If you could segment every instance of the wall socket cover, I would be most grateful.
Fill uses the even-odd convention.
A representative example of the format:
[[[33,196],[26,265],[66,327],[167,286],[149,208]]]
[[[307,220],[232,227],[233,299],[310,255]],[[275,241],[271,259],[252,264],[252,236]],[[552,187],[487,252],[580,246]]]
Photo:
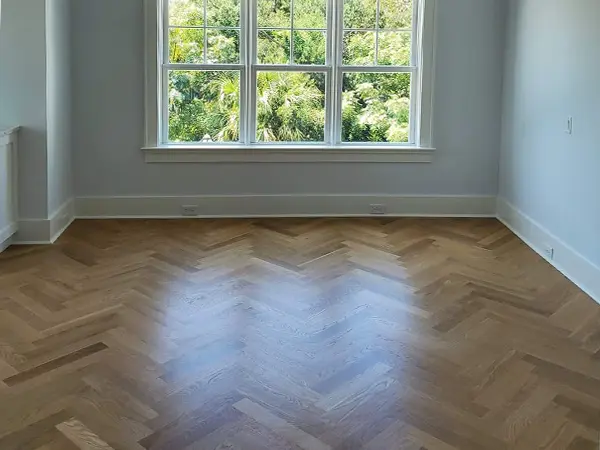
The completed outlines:
[[[387,212],[387,206],[384,204],[371,204],[370,207],[370,213],[374,215],[385,215]]]
[[[198,214],[198,206],[196,205],[182,205],[181,208],[181,214],[184,216],[197,216]]]
[[[544,254],[549,260],[553,260],[555,251],[553,247],[549,245],[544,245],[543,250]]]

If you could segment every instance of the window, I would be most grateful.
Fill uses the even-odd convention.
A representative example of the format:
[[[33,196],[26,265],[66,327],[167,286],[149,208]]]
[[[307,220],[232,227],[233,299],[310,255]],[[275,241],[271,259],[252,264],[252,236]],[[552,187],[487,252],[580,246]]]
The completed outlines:
[[[147,84],[149,113],[147,118],[148,142],[151,147],[236,148],[281,148],[301,145],[307,148],[406,149],[430,146],[433,0],[146,0],[152,5],[147,11],[149,23],[157,25],[149,27],[149,75]]]

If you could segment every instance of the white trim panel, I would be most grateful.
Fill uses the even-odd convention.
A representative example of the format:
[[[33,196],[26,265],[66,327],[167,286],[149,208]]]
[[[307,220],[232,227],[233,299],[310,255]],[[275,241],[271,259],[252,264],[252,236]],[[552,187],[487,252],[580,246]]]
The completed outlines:
[[[75,203],[74,199],[69,199],[53,213],[50,219],[27,219],[19,221],[19,230],[13,241],[13,245],[46,244],[51,244],[55,242],[75,219]]]
[[[530,247],[596,301],[600,304],[600,268],[594,264],[563,241],[554,235],[537,222],[512,205],[504,199],[499,197],[497,203],[497,211],[498,219],[502,222]],[[549,259],[542,249],[550,245],[554,250],[554,259]]]
[[[13,240],[13,245],[34,245],[51,244],[50,237],[50,221],[45,219],[24,219],[19,221],[19,229]]]
[[[158,94],[159,84],[159,70],[160,54],[163,50],[159,44],[163,40],[159,40],[159,36],[162,31],[162,24],[158,19],[160,13],[159,9],[163,1],[151,0],[144,0],[145,30],[145,48],[146,46],[145,58],[145,141],[147,145],[157,145],[160,122],[158,117],[161,113],[160,98]]]
[[[435,149],[429,148],[412,148],[355,146],[338,148],[333,147],[301,146],[281,146],[273,145],[256,147],[216,146],[209,149],[195,148],[185,148],[174,146],[144,148],[145,161],[149,163],[212,163],[235,162],[274,163],[310,163],[333,162],[386,163],[428,163],[432,162]]]
[[[0,253],[2,252],[12,244],[13,238],[12,240],[13,235],[17,232],[18,228],[17,223],[13,223],[3,228],[0,232]]]
[[[75,199],[71,198],[60,207],[50,218],[50,240],[52,243],[56,241],[71,224],[75,219]]]
[[[435,146],[433,131],[436,60],[437,26],[437,0],[426,0],[420,4],[421,9],[418,13],[422,15],[422,25],[418,31],[419,35],[418,38],[419,46],[418,51],[419,65],[420,67],[418,79],[413,81],[415,89],[419,97],[415,103],[417,110],[417,119],[412,120],[413,124],[418,124],[415,137],[417,142],[422,146]]]
[[[17,137],[19,127],[4,127],[0,126],[0,252],[4,251],[12,242],[12,236],[18,231],[18,219],[19,215],[18,204],[18,168]]]
[[[18,228],[18,224],[16,222],[10,224],[6,226],[2,229],[0,231],[0,244],[9,239],[17,232]]]
[[[13,244],[13,239],[14,238],[10,237],[9,238],[3,241],[0,238],[0,253],[4,252],[5,250]]]
[[[76,214],[78,218],[183,218],[181,210],[183,205],[197,207],[198,217],[355,217],[370,217],[370,204],[385,205],[387,212],[386,216],[395,217],[409,216],[422,217],[495,217],[495,196],[414,196],[380,195],[240,195],[173,197],[81,197],[76,199]]]

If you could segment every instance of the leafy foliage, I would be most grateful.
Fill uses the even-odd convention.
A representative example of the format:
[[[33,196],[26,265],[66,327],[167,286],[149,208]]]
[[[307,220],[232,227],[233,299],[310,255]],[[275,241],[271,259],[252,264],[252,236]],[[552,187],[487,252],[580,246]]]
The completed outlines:
[[[169,136],[172,141],[181,141],[185,142],[207,140],[227,142],[239,140],[239,120],[240,116],[239,93],[239,72],[230,71],[171,71],[169,79],[170,90],[169,95]]]
[[[311,141],[324,141],[325,111],[325,76],[321,73],[277,72],[262,72],[258,74],[257,117],[257,137],[258,141],[273,142],[281,141],[288,142]]]
[[[237,141],[240,137],[240,73],[236,71],[171,71],[169,75],[169,140],[176,142],[216,141],[221,142]],[[326,81],[325,74],[316,72],[279,72],[261,71],[257,78],[257,140],[263,142],[318,142],[324,140]],[[342,111],[342,137],[344,142],[407,142],[409,137],[410,73],[344,73]],[[207,10],[205,15],[204,0],[170,0],[169,57],[173,63],[240,63],[240,0],[207,0]],[[258,0],[258,62],[264,64],[290,64],[324,65],[326,56],[326,0],[295,0],[293,9],[289,0]],[[344,36],[343,63],[350,65],[409,65],[411,57],[412,0],[380,0],[379,25],[377,29],[376,0],[345,0],[344,13]]]

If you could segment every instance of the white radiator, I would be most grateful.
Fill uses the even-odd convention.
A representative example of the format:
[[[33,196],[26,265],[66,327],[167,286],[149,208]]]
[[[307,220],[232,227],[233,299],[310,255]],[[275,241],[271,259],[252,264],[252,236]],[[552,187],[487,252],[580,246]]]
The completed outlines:
[[[0,252],[6,249],[10,244],[13,236],[18,230],[18,198],[17,189],[18,185],[17,174],[17,133],[18,129],[14,127],[6,128],[0,126]]]

